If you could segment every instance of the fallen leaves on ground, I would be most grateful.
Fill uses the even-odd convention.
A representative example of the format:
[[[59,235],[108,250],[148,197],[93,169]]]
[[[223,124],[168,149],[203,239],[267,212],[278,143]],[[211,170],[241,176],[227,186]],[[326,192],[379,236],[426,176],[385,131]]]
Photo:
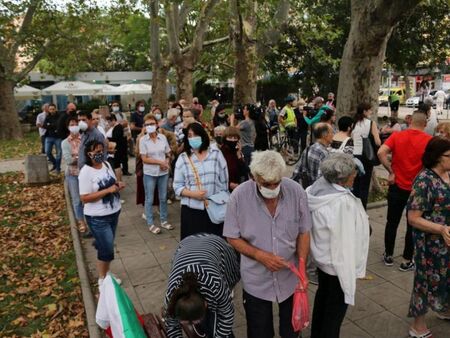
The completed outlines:
[[[25,133],[23,139],[19,140],[0,140],[0,160],[9,159],[16,159],[25,157],[26,155],[35,154],[39,154],[41,150],[41,143],[39,135],[37,131],[32,131],[34,132]]]
[[[0,294],[0,337],[87,337],[88,334],[80,286],[70,232],[70,227],[66,214],[63,184],[60,182],[38,187],[30,187],[22,184],[23,174],[5,174],[0,176]]]

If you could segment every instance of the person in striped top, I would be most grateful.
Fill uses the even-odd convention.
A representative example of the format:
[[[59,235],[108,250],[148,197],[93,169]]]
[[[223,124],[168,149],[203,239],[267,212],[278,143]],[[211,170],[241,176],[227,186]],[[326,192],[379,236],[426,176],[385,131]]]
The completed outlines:
[[[234,311],[231,293],[234,287],[240,279],[239,264],[237,253],[225,240],[216,235],[203,233],[187,237],[179,243],[174,256],[165,297],[165,319],[168,338],[182,338],[181,324],[192,325],[194,330],[199,336],[212,337],[234,337],[232,330],[234,317]]]
[[[210,145],[210,141],[207,133],[203,127],[197,123],[191,123],[187,129],[187,137],[184,141],[184,146],[185,152],[178,157],[175,168],[173,187],[176,195],[181,197],[181,240],[188,236],[202,232],[211,233],[221,236],[223,229],[223,224],[214,224],[209,217],[205,205],[205,201],[208,197],[223,191],[228,191],[229,178],[228,175],[227,163],[222,153],[215,144]]]

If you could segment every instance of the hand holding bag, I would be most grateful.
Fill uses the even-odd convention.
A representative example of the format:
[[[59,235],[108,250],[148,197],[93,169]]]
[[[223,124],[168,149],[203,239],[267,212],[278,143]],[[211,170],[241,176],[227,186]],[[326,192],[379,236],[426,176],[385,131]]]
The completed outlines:
[[[210,196],[204,201],[205,208],[212,223],[216,224],[220,224],[224,222],[226,211],[227,203],[229,199],[230,195],[228,191],[220,191],[220,192]],[[193,171],[195,177],[197,188],[202,191],[202,187],[199,175],[197,170],[193,163],[191,157],[187,156]]]
[[[299,282],[296,287],[293,297],[292,320],[292,325],[295,333],[304,329],[308,326],[310,322],[309,317],[309,305],[307,291],[307,282],[305,262],[304,259],[300,258],[298,270],[293,263],[289,267],[292,272],[298,276]]]

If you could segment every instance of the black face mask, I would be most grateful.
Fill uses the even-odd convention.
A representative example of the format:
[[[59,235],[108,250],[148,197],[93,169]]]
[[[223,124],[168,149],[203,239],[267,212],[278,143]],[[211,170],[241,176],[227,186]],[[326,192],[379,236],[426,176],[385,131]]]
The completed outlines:
[[[216,143],[220,145],[223,143],[223,136],[216,136],[215,139]]]
[[[236,150],[237,145],[238,141],[234,141],[224,140],[224,144],[228,146],[231,150]]]

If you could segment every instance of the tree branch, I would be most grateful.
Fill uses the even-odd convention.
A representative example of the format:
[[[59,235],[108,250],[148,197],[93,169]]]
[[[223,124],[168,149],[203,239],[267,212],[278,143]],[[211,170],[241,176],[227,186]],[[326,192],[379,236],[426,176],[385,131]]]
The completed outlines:
[[[265,30],[262,37],[257,43],[257,55],[260,57],[264,56],[268,51],[268,47],[274,46],[279,40],[281,36],[281,33],[285,30],[287,26],[290,7],[290,1],[286,0],[280,0],[273,21],[275,24]]]
[[[32,60],[19,72],[13,75],[17,83],[23,80],[42,58],[51,44],[54,40],[47,40],[43,46],[41,48],[34,56]]]
[[[32,23],[33,17],[41,0],[31,0],[28,8],[24,17],[21,25],[19,29],[16,41],[14,43],[11,48],[9,53],[11,58],[15,58],[18,50],[25,38],[26,32]]]
[[[212,40],[204,41],[203,44],[202,48],[210,46],[224,42],[229,40],[230,38],[229,36],[226,36]],[[182,54],[185,54],[189,52],[191,48],[191,46],[184,47],[181,51]]]
[[[190,51],[191,55],[196,58],[202,49],[203,45],[204,37],[210,21],[212,19],[212,15],[216,5],[219,3],[219,0],[208,0],[202,8],[197,26],[196,27],[193,40],[191,45],[192,47]]]
[[[166,24],[168,39],[168,43],[170,54],[177,58],[181,56],[181,50],[179,44],[179,37],[175,22],[176,20],[173,9],[174,4],[169,0],[165,0]]]
[[[192,7],[191,1],[183,1],[183,2],[178,14],[178,19],[177,21],[179,26],[178,27],[178,34],[180,34],[183,27],[185,26],[189,12],[191,11]]]

